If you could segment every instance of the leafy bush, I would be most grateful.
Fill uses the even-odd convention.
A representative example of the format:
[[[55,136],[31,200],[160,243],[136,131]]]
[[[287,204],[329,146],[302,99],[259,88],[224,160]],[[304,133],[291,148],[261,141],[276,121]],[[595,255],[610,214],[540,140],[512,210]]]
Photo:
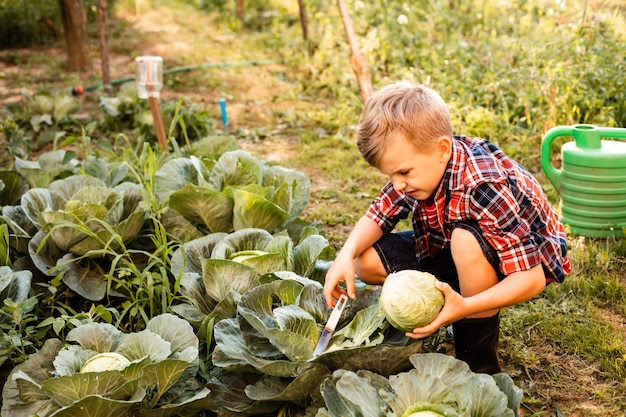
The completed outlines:
[[[58,1],[38,0],[0,0],[0,41],[0,48],[19,46],[27,46],[37,44],[42,44],[56,38],[62,34],[62,25],[60,25],[60,14]]]

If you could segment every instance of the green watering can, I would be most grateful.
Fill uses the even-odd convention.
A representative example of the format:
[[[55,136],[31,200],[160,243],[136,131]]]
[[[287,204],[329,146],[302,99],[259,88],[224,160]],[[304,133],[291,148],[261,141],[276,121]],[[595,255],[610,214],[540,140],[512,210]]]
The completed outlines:
[[[563,223],[569,225],[572,233],[590,237],[624,237],[626,225],[626,143],[614,140],[604,140],[600,138],[626,139],[626,128],[605,128],[587,124],[580,124],[571,126],[558,126],[551,129],[543,137],[541,148],[542,167],[547,177],[561,196],[561,214]],[[563,144],[561,150],[562,161],[560,170],[551,165],[550,155],[552,142],[559,137],[573,137],[574,141]]]

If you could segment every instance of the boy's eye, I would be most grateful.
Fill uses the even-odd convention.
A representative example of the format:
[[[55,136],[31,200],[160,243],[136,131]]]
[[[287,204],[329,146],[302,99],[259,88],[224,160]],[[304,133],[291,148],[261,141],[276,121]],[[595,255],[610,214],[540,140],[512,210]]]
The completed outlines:
[[[399,171],[398,174],[402,176],[404,176],[408,175],[409,171]]]

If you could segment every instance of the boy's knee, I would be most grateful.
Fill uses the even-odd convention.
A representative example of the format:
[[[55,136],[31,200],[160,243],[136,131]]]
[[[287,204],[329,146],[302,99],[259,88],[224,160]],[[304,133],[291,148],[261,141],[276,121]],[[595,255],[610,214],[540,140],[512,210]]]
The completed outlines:
[[[486,260],[485,255],[476,237],[469,231],[462,228],[455,228],[452,232],[450,245],[452,256],[457,267],[464,265],[470,265],[480,260]]]
[[[498,275],[495,268],[489,261],[477,236],[472,232],[459,227],[453,230],[451,238],[451,252],[458,274],[460,290],[462,295],[469,296],[477,294],[498,283]],[[495,314],[496,311],[490,311],[484,314]]]
[[[382,285],[386,277],[386,271],[378,254],[374,248],[370,247],[363,252],[355,261],[355,271],[360,280],[368,284],[377,285]]]

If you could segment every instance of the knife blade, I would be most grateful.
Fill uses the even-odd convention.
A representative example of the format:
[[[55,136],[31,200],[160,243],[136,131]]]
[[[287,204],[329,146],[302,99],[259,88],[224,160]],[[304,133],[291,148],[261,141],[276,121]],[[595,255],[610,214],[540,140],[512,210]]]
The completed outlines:
[[[313,358],[319,355],[325,351],[330,341],[338,323],[342,312],[346,304],[348,299],[347,295],[342,294],[338,299],[336,304],[333,309],[323,331],[322,332],[318,342],[313,353]]]

